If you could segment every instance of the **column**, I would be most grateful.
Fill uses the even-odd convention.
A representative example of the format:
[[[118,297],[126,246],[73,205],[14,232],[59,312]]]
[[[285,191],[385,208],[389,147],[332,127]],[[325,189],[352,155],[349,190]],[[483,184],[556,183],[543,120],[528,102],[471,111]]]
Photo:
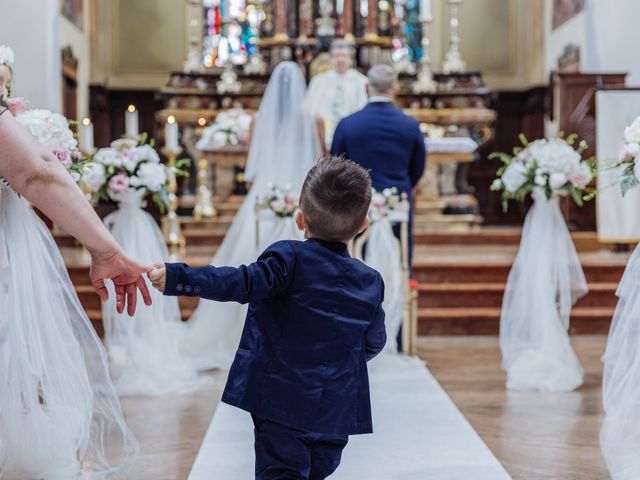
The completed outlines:
[[[288,40],[288,36],[286,32],[287,20],[287,9],[286,0],[275,0],[275,35],[274,39],[281,41]]]
[[[353,31],[353,0],[344,0],[343,13],[344,34],[344,38],[348,40],[354,40]]]
[[[368,12],[366,28],[366,33],[365,37],[373,38],[377,38],[378,34],[378,0],[368,0]]]

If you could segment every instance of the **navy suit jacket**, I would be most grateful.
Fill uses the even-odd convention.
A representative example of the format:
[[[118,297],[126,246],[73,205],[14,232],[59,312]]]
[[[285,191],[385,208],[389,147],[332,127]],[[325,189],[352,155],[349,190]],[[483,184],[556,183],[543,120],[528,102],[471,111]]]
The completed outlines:
[[[208,266],[200,268],[191,268],[183,264],[167,264],[166,295],[190,295],[218,301],[250,303],[240,344],[230,371],[222,400],[262,418],[293,428],[310,432],[330,434],[359,434],[372,432],[372,425],[367,362],[381,351],[386,341],[383,308],[384,284],[379,273],[349,256],[345,244],[312,239],[304,242],[294,241],[277,242],[268,248],[255,263],[237,268]]]
[[[371,102],[363,109],[343,119],[336,128],[330,153],[337,155],[345,154],[347,157],[370,171],[374,188],[379,191],[396,186],[400,192],[406,192],[411,200],[411,189],[417,184],[424,172],[426,160],[426,152],[424,138],[417,122],[397,108],[390,102]]]

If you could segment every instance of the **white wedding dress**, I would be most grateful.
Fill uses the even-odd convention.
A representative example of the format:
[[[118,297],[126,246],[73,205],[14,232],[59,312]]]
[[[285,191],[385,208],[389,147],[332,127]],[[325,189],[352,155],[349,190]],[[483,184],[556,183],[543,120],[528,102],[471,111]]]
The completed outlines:
[[[125,313],[118,315],[115,305],[115,295],[111,284],[109,300],[103,304],[103,318],[105,329],[105,341],[109,354],[111,373],[117,393],[122,396],[129,395],[164,396],[187,394],[198,388],[205,381],[180,351],[179,339],[185,328],[181,320],[179,304],[177,297],[166,297],[153,288],[145,277],[152,299],[152,305],[139,307],[132,318]],[[132,190],[121,195],[118,210],[107,216],[104,222],[127,255],[146,265],[169,261],[169,253],[161,231],[152,216],[143,210],[143,191]],[[142,303],[141,295],[137,300]]]
[[[106,354],[79,301],[59,251],[50,233],[25,200],[9,189],[0,187],[0,476],[3,480],[24,479],[68,480],[90,474],[92,478],[117,471],[131,461],[137,453],[137,444],[125,421],[114,389],[109,377]]]
[[[534,390],[554,392],[569,392],[580,386],[583,380],[583,370],[572,348],[568,333],[571,308],[576,301],[587,293],[588,289],[581,265],[566,224],[560,210],[558,198],[547,199],[542,190],[535,190],[533,194],[534,203],[527,215],[523,229],[520,247],[508,278],[502,308],[500,323],[500,345],[503,357],[502,365],[507,373],[507,388],[515,390]]]
[[[605,353],[603,357],[604,368],[603,377],[603,399],[605,418],[600,437],[601,447],[613,480],[634,480],[640,478],[640,247],[636,247],[630,258],[616,293],[619,299],[610,330]]]
[[[308,171],[320,157],[321,151],[315,120],[304,108],[305,82],[298,65],[292,62],[282,62],[275,69],[268,84],[257,115],[245,173],[246,180],[253,184],[223,241],[210,264],[237,266],[255,261],[263,249],[275,241],[301,238],[292,218],[276,218],[260,222],[260,246],[256,246],[256,200],[268,192],[270,183],[282,187],[292,185],[292,192],[298,194]],[[198,369],[228,368],[233,360],[241,336],[247,309],[246,305],[201,300],[199,305],[188,322],[186,334],[182,338],[182,352],[189,357]]]

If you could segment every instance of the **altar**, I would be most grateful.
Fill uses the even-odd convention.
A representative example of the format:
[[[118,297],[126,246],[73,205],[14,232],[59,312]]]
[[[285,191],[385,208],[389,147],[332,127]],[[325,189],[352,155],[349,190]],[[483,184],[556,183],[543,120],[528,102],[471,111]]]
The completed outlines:
[[[225,203],[231,195],[244,189],[242,171],[249,145],[227,145],[203,149],[195,147],[204,130],[213,124],[221,113],[239,109],[251,115],[256,112],[274,66],[282,60],[292,60],[299,64],[307,80],[327,68],[328,47],[333,39],[345,39],[354,46],[356,68],[365,74],[371,65],[382,63],[392,64],[398,73],[401,88],[395,103],[420,123],[428,149],[428,169],[417,191],[417,218],[427,229],[472,228],[482,223],[473,186],[468,184],[467,173],[470,163],[481,160],[477,151],[492,139],[496,113],[490,107],[491,90],[484,83],[481,72],[467,71],[460,53],[457,32],[459,0],[449,0],[451,29],[450,48],[440,73],[433,73],[429,53],[430,43],[428,33],[432,21],[430,1],[414,2],[388,2],[341,0],[303,0],[293,1],[277,0],[238,2],[231,0],[224,2],[191,0],[188,26],[190,47],[183,69],[171,73],[166,85],[157,91],[157,97],[164,107],[156,113],[157,132],[170,116],[176,119],[182,132],[181,141],[185,151],[197,166],[197,182],[192,181],[187,190],[210,190],[203,196],[212,198],[213,203]],[[181,205],[188,210],[196,205],[197,198],[187,196]],[[439,139],[453,139],[445,148]]]

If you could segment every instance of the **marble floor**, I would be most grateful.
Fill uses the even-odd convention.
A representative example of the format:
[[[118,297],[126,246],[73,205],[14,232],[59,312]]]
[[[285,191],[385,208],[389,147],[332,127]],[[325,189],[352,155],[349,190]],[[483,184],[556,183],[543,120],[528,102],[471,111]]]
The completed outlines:
[[[419,355],[427,360],[430,371],[511,477],[522,480],[596,480],[609,478],[598,444],[598,434],[602,418],[600,383],[602,369],[600,360],[606,341],[605,336],[576,336],[571,339],[586,372],[585,385],[575,392],[567,394],[551,394],[508,392],[504,390],[504,376],[499,365],[500,358],[497,337],[421,337]],[[127,417],[141,443],[141,457],[124,478],[134,480],[158,479],[177,480],[187,479],[218,403],[225,374],[216,371],[213,375],[214,383],[191,395],[170,399],[127,398],[123,402]]]

